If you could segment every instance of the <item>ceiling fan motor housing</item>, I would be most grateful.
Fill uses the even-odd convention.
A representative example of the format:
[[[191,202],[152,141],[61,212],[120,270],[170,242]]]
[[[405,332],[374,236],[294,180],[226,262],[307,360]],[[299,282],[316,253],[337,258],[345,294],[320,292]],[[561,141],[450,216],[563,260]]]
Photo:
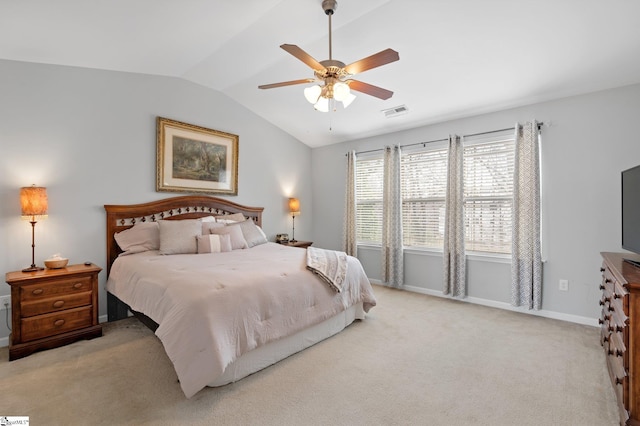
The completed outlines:
[[[326,15],[330,15],[334,14],[334,13],[337,8],[337,1],[335,0],[323,0],[322,5],[323,10],[324,10]]]

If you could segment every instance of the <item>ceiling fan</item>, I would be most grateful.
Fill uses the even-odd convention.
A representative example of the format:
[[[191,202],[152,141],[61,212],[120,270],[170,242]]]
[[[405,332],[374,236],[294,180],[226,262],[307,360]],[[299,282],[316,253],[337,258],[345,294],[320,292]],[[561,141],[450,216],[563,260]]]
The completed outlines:
[[[399,60],[399,53],[391,49],[387,49],[347,65],[342,62],[332,58],[332,48],[331,19],[337,7],[337,0],[323,0],[322,7],[329,20],[329,59],[319,62],[298,46],[284,43],[280,47],[309,66],[314,72],[315,78],[308,78],[258,86],[259,89],[268,89],[292,85],[312,83],[319,83],[324,84],[307,87],[304,91],[306,99],[314,105],[315,109],[324,112],[329,111],[329,100],[341,101],[345,108],[355,99],[352,90],[385,100],[392,96],[394,92],[357,80],[349,78],[356,74]]]

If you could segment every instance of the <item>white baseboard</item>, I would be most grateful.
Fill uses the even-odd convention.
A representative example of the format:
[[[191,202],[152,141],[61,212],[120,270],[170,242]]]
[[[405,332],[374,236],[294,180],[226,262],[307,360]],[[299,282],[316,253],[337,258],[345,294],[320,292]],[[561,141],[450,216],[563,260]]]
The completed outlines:
[[[479,298],[475,297],[455,298],[443,295],[441,291],[412,286],[403,286],[402,290],[444,298],[496,308],[502,309],[525,314],[555,319],[595,327],[599,326],[597,318],[592,318],[569,314],[545,310],[531,310],[524,307],[515,307],[508,303]],[[383,285],[381,281],[377,280],[369,280],[372,284]]]

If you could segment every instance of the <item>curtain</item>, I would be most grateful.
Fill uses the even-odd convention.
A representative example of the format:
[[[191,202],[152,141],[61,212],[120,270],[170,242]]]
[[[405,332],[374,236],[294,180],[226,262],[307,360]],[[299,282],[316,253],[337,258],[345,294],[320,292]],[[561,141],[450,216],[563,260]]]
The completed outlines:
[[[402,203],[400,167],[401,155],[401,150],[399,146],[386,147],[384,152],[383,181],[382,254],[382,277],[385,284],[392,287],[401,287],[403,283],[403,251],[402,228]]]
[[[464,297],[466,293],[466,269],[464,240],[463,187],[463,151],[461,138],[456,135],[451,135],[449,139],[446,199],[445,204],[444,245],[443,253],[444,273],[443,294],[450,294],[455,297]]]
[[[516,144],[514,176],[513,216],[512,221],[512,300],[513,306],[526,306],[530,309],[541,310],[542,265],[541,256],[540,227],[540,178],[539,131],[537,122],[531,121],[521,125],[516,123]]]
[[[343,245],[343,251],[349,255],[356,257],[357,253],[356,222],[356,156],[355,151],[349,151],[347,155],[346,184],[345,197],[344,236]]]

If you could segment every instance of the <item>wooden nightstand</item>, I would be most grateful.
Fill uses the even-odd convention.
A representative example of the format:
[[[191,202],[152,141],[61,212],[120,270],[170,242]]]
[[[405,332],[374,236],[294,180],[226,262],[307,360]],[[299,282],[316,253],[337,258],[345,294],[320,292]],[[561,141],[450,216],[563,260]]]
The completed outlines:
[[[59,269],[49,269],[33,272],[14,271],[6,274],[6,282],[11,286],[12,320],[12,333],[9,339],[9,361],[24,357],[38,350],[54,348],[82,339],[89,339],[102,336],[102,327],[98,322],[98,275],[102,268],[93,265],[78,264]]]
[[[306,248],[312,245],[313,243],[314,242],[306,241],[300,241],[292,242],[290,241],[286,243],[280,243],[280,244],[292,247]]]

